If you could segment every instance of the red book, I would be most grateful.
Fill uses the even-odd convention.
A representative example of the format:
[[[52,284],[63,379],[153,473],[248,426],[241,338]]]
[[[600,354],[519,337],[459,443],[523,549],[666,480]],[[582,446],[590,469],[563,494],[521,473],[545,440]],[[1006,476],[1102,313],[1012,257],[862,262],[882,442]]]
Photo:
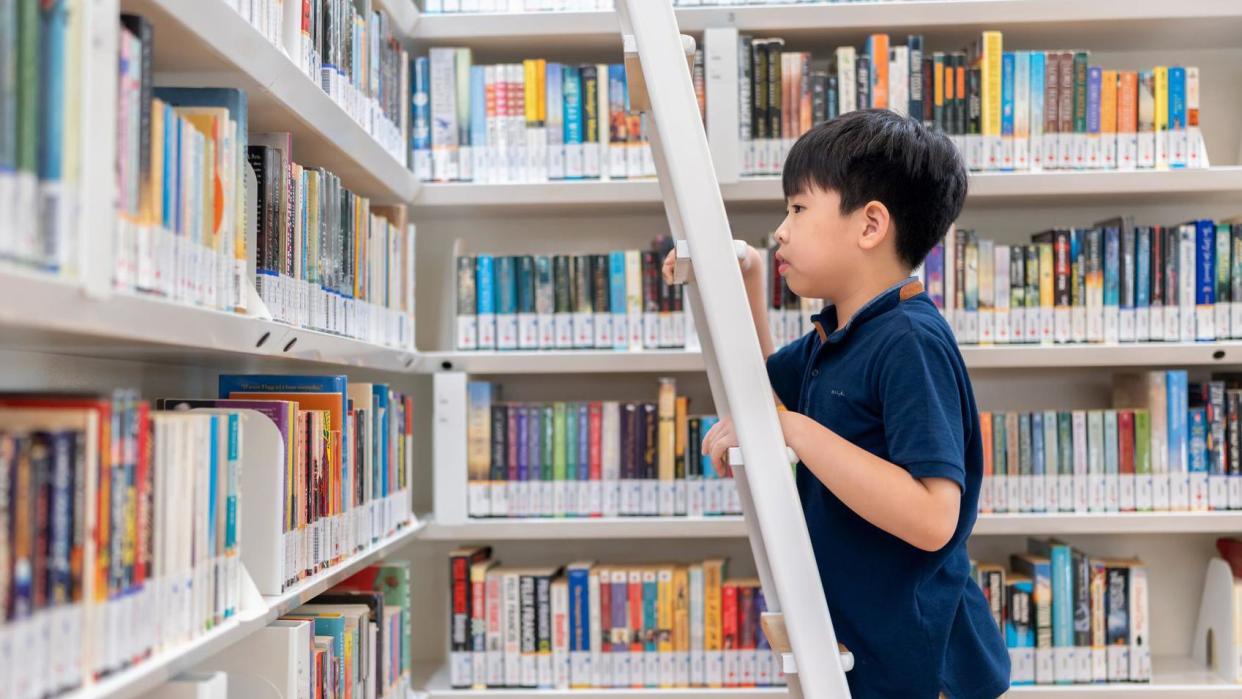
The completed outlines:
[[[747,584],[738,586],[738,604],[737,615],[738,637],[738,648],[742,651],[742,655],[753,659],[757,643],[757,630],[755,624],[756,616],[754,612],[754,594],[758,587]],[[755,670],[753,661],[747,660],[740,663],[742,670],[739,680],[740,686],[754,686],[755,680],[754,674]]]
[[[141,586],[145,580],[152,553],[152,523],[154,479],[150,465],[150,405],[145,401],[137,401],[136,406],[136,431],[133,435],[136,452],[134,456],[135,468],[135,514],[136,522],[133,583]],[[221,455],[221,463],[223,468],[227,469],[227,455]],[[224,537],[220,537],[218,544],[222,550],[225,544]],[[219,515],[223,521],[224,514]],[[223,421],[229,419],[222,416]]]
[[[725,669],[724,686],[729,687],[738,687],[740,678],[738,673],[737,650],[739,646],[739,606],[738,601],[739,590],[735,582],[725,582],[722,586],[722,643],[725,656],[724,665]]]
[[[611,608],[612,586],[610,582],[612,572],[606,568],[598,570],[600,594],[600,623],[597,631],[598,637],[597,641],[603,653],[611,653],[611,643],[612,619]]]
[[[630,634],[630,652],[637,655],[632,656],[632,662],[640,662],[644,651],[643,600],[642,570],[631,570],[628,577],[629,581],[628,590]],[[631,675],[641,677],[642,673],[635,672]],[[642,687],[641,681],[633,686]]]
[[[1118,411],[1119,472],[1124,480],[1128,476],[1132,478],[1135,474],[1134,414],[1132,410]],[[1134,511],[1135,508],[1133,498],[1130,498],[1128,506],[1123,507],[1123,511]]]
[[[597,487],[602,482],[602,460],[601,453],[602,425],[602,402],[595,401],[588,404],[589,437],[588,448],[589,481]],[[602,503],[598,497],[590,497],[591,517],[602,517]],[[599,492],[596,488],[592,493]]]

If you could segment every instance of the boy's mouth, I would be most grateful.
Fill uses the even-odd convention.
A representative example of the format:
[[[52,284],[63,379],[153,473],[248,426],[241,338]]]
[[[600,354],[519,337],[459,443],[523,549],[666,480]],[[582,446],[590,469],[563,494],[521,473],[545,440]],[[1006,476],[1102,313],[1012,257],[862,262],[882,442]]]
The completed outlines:
[[[785,275],[790,266],[779,252],[774,254],[774,259],[777,266],[777,273],[782,276]]]

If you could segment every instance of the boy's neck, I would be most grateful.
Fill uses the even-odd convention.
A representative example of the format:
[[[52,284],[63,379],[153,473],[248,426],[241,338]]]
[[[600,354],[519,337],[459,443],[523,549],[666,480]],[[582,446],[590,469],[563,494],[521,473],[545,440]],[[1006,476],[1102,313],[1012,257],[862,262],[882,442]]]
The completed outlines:
[[[887,270],[883,273],[861,275],[853,286],[840,296],[839,300],[834,300],[834,305],[836,309],[838,328],[844,327],[862,307],[885,291],[909,278],[911,271],[907,270]]]

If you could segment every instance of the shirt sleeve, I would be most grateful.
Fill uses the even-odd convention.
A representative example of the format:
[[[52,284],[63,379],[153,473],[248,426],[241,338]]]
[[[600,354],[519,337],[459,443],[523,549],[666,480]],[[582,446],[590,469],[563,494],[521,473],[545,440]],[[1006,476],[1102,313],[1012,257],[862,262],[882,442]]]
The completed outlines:
[[[798,410],[800,393],[804,372],[818,340],[816,332],[812,331],[775,352],[767,358],[766,365],[770,381],[776,396],[785,407],[791,410]]]
[[[938,338],[912,330],[895,342],[886,352],[879,375],[879,386],[886,443],[890,461],[904,468],[915,478],[946,478],[965,488],[965,450],[970,390],[960,359]]]

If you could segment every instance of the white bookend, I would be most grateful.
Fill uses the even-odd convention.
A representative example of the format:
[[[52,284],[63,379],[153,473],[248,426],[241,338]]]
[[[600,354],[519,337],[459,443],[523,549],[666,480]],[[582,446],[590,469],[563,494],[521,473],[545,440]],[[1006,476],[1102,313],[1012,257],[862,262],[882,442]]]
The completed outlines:
[[[706,76],[706,129],[712,161],[719,182],[726,183],[736,182],[741,174],[741,145],[737,135],[739,131],[739,112],[737,102],[739,84],[738,55],[739,40],[737,27],[710,27],[704,31],[704,61]]]
[[[271,419],[254,410],[228,410],[239,414],[246,447],[240,451],[241,465],[240,492],[244,493],[240,518],[246,524],[241,530],[240,546],[243,564],[261,595],[277,595],[284,591],[284,581],[289,577],[282,562],[285,561],[282,524],[285,451],[279,430]]]

